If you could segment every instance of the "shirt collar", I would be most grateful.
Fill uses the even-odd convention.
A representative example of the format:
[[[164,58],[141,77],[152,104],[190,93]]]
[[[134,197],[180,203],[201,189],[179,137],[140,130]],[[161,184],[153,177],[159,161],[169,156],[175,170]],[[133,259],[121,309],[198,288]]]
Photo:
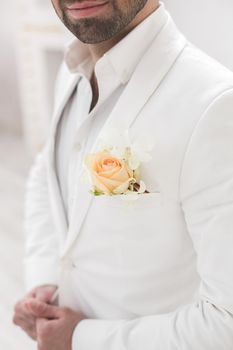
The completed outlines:
[[[106,64],[110,63],[117,76],[119,81],[124,84],[128,82],[141,58],[159,32],[166,23],[168,18],[168,14],[163,3],[160,3],[160,7],[149,16],[135,28],[117,44],[102,56],[96,63],[96,68],[106,67]],[[78,72],[83,73],[90,78],[91,72],[94,68],[92,63],[89,50],[87,45],[76,39],[68,46],[65,56],[65,61],[71,73],[76,73]]]

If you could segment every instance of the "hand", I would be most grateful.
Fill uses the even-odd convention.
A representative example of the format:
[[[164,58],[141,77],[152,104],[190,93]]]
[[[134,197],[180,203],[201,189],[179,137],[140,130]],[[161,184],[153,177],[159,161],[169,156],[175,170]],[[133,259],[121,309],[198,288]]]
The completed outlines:
[[[48,303],[52,297],[57,288],[56,286],[48,285],[44,286],[42,286],[35,288],[31,291],[21,300],[15,305],[13,320],[13,323],[18,326],[22,328],[31,338],[35,340],[37,339],[36,326],[36,318],[34,314],[29,310],[27,306],[27,302],[32,299],[42,301],[40,302]]]
[[[31,300],[27,302],[28,307],[36,318],[36,326],[37,336],[38,350],[71,350],[72,346],[72,335],[75,328],[77,324],[85,318],[85,316],[79,312],[74,311],[68,308],[60,307],[46,304],[36,300],[31,299]]]

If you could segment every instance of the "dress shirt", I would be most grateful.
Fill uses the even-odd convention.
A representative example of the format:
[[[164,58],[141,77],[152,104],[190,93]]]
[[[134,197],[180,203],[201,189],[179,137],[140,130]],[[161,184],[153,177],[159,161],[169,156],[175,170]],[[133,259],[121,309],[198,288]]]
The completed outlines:
[[[69,221],[69,210],[72,203],[72,195],[68,190],[68,169],[70,168],[71,154],[75,155],[76,169],[81,169],[83,156],[88,153],[97,136],[99,131],[110,114],[145,51],[166,22],[167,18],[167,14],[162,3],[159,8],[149,16],[122,40],[100,58],[94,67],[89,51],[86,46],[76,39],[68,49],[66,54],[65,61],[71,72],[80,73],[80,79],[75,90],[70,99],[59,122],[56,140],[56,156],[57,174],[68,223]],[[99,99],[97,104],[94,109],[90,112],[90,108],[92,101],[92,91],[90,79],[94,69],[99,89]],[[75,138],[77,128],[81,123],[89,118],[89,122],[85,142],[81,145]]]

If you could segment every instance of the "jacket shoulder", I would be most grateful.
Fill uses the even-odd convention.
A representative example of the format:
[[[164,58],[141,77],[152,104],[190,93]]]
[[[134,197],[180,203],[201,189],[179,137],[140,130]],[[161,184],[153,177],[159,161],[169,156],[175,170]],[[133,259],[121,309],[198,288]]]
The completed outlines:
[[[179,62],[182,66],[188,79],[195,84],[200,85],[206,88],[212,88],[214,87],[220,90],[226,90],[229,86],[229,88],[233,87],[233,72],[215,59],[211,57],[198,48],[194,45],[188,42],[180,57]]]

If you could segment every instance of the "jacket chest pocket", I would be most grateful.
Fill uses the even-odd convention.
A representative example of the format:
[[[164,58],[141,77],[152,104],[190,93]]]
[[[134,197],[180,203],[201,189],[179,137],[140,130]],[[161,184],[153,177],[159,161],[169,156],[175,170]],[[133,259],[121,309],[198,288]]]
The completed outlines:
[[[159,217],[159,214],[163,208],[163,199],[160,192],[156,193],[140,194],[137,199],[128,200],[125,195],[105,196],[95,197],[92,209],[96,214],[98,218],[99,216],[98,222],[104,223],[109,227],[110,224],[112,227],[112,232],[118,232],[118,234],[128,235],[135,234],[144,225],[148,226],[153,223],[156,216]]]
[[[119,195],[113,196],[103,196],[95,197],[89,210],[79,238],[78,250],[86,262],[90,256],[95,259],[95,263],[107,266],[120,266],[125,269],[132,269],[136,271],[142,267],[142,265],[155,267],[159,264],[166,265],[170,265],[172,261],[176,262],[183,250],[185,242],[188,238],[180,206],[168,200],[165,200],[161,193],[152,193],[148,194],[141,194],[137,200],[128,202]]]
[[[108,196],[103,196],[95,197],[88,213],[86,223],[91,231],[92,224],[97,229],[96,234],[106,238],[107,240],[110,238],[125,241],[140,242],[144,245],[145,239],[150,239],[154,241],[162,237],[162,240],[166,240],[166,235],[171,233],[171,231],[176,232],[176,225],[183,221],[181,210],[179,205],[168,200],[165,200],[163,196],[160,192],[153,192],[155,193],[140,194],[138,199],[127,201],[124,195]]]

